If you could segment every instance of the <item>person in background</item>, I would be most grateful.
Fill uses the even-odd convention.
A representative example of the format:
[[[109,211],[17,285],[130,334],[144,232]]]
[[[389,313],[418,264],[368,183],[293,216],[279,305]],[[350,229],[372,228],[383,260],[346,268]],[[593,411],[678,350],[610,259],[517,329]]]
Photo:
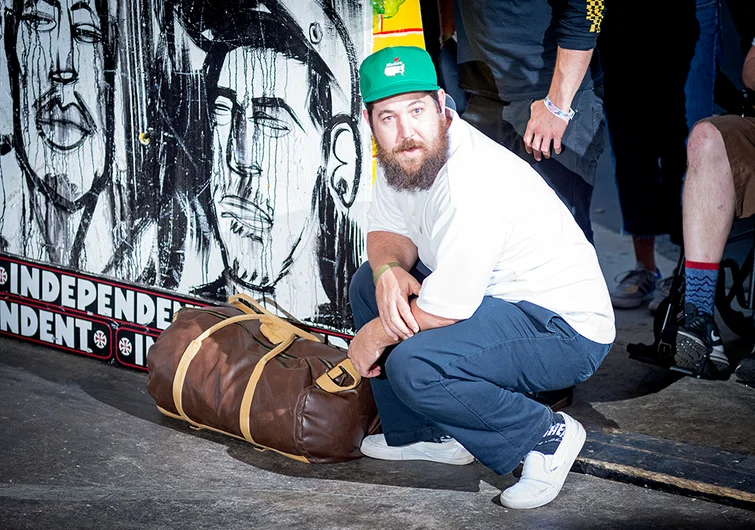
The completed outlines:
[[[635,268],[623,275],[611,293],[614,308],[636,308],[649,301],[648,308],[654,312],[669,293],[673,276],[663,279],[655,257],[656,237],[669,234],[672,243],[681,244],[681,192],[686,166],[685,144],[689,130],[698,120],[712,115],[714,111],[714,88],[721,51],[721,31],[720,0],[683,0],[676,3],[659,5],[654,15],[663,20],[673,20],[677,31],[672,35],[660,26],[649,26],[642,39],[634,39],[633,25],[625,23],[638,15],[636,6],[620,2],[612,3],[606,13],[604,30],[598,40],[605,76],[605,112],[625,233],[631,234],[636,262]],[[653,90],[634,93],[630,105],[623,96],[624,88],[637,80],[637,71],[645,78],[653,80]],[[653,109],[654,127],[637,118],[637,109]]]
[[[731,114],[702,119],[692,128],[687,145],[688,167],[682,198],[685,251],[685,318],[677,333],[675,362],[680,366],[695,370],[706,356],[720,372],[729,369],[729,361],[724,351],[721,335],[714,317],[714,300],[720,262],[734,220],[755,216],[755,118]],[[748,89],[755,90],[755,39],[742,68],[742,80]],[[755,352],[740,362],[735,371],[740,380],[753,384],[755,380]]]
[[[601,64],[595,49],[605,7],[603,1],[571,0],[555,3],[545,0],[518,2],[507,0],[439,0],[441,13],[448,13],[453,3],[458,57],[458,85],[469,94],[463,116],[466,121],[531,164],[567,206],[588,240],[593,243],[590,207],[597,169],[597,161],[604,149],[605,139],[603,120]],[[444,22],[444,31],[448,34],[449,26]]]

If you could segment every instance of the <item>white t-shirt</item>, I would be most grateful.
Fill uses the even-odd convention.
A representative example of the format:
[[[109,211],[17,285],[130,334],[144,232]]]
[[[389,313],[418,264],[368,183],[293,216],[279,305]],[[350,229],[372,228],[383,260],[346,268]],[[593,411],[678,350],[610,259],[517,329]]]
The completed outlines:
[[[487,295],[515,303],[525,300],[560,314],[578,333],[595,342],[609,345],[615,338],[614,315],[608,291],[594,248],[587,240],[568,209],[543,179],[529,164],[507,149],[496,143],[448,110],[452,120],[449,131],[450,158],[429,190],[420,192],[399,192],[389,187],[379,168],[369,215],[369,231],[393,232],[410,238],[417,247],[420,259],[432,272],[423,282],[417,302],[420,309],[437,316],[455,319],[469,319]]]

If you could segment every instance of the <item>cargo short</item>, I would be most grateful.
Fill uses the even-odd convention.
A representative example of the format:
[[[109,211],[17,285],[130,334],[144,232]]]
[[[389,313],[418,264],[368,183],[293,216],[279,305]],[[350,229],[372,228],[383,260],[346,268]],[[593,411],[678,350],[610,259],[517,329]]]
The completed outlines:
[[[703,120],[709,122],[717,128],[722,135],[733,177],[736,196],[735,215],[737,219],[747,218],[755,214],[755,118],[736,115],[723,115],[710,117]]]

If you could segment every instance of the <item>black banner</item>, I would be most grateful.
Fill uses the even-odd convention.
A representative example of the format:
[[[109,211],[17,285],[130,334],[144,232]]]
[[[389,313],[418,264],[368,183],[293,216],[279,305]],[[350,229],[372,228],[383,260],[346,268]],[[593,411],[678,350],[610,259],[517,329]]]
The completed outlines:
[[[184,306],[208,306],[206,302],[147,289],[20,259],[0,254],[0,333],[13,336],[62,350],[108,361],[113,359],[123,366],[145,370],[148,348],[171,322],[173,314]]]

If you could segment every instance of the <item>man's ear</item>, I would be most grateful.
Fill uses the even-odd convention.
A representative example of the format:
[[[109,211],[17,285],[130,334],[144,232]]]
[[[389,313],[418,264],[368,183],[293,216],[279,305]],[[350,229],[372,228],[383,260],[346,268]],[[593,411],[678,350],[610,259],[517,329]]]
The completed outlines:
[[[351,116],[341,114],[334,117],[325,133],[323,140],[323,165],[325,169],[326,182],[332,194],[338,197],[345,208],[349,208],[354,204],[359,187],[362,165],[362,149],[360,132],[356,122]]]

